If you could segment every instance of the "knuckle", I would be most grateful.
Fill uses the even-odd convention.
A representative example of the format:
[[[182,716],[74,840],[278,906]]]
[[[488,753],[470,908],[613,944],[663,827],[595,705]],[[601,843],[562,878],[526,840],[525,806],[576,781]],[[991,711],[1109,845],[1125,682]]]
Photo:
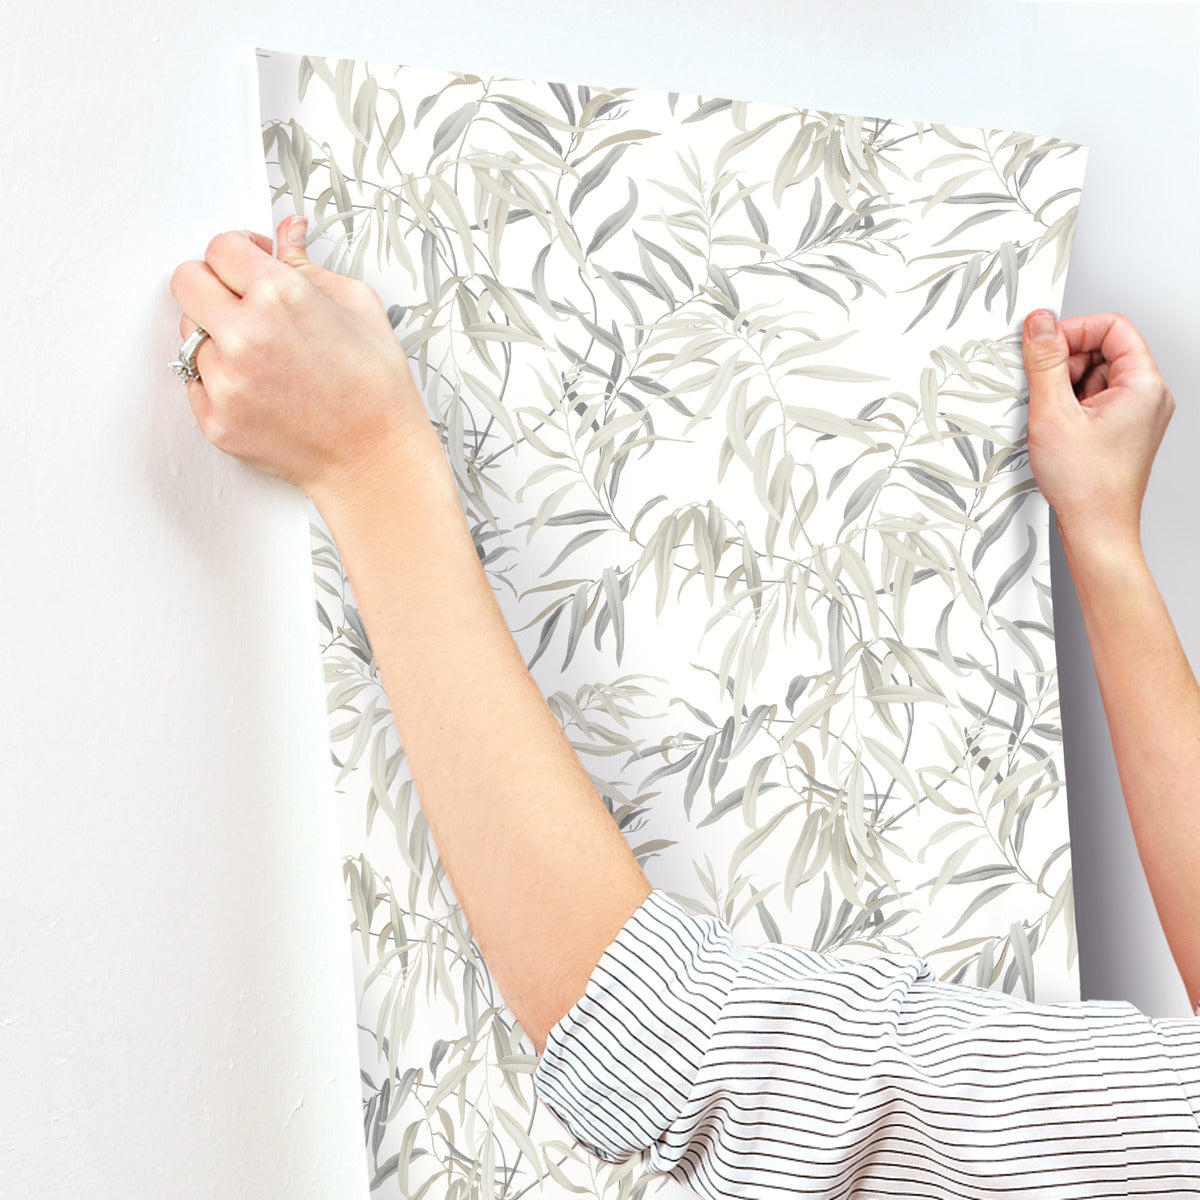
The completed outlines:
[[[206,388],[207,403],[197,409],[197,421],[204,436],[215,445],[219,445],[226,440],[228,432],[228,423],[225,408],[225,398],[223,390]]]
[[[253,281],[247,294],[252,295],[255,303],[266,307],[292,307],[299,303],[306,291],[305,282],[296,272],[284,274],[272,274],[263,276]]]
[[[172,273],[170,281],[170,290],[178,301],[180,298],[180,289],[188,287],[188,282],[199,264],[194,260],[189,260],[178,264]]]
[[[261,277],[252,282],[248,294],[252,294],[255,304],[269,307],[278,305],[281,300],[281,293],[280,282],[277,276],[270,275]]]
[[[281,303],[291,306],[299,304],[308,290],[305,281],[297,271],[277,278],[277,294]]]
[[[246,290],[244,298],[256,304],[270,304],[274,298],[274,280],[266,275],[252,280]]]
[[[378,292],[368,284],[363,281],[356,280],[358,294],[363,305],[373,310],[384,311],[383,302]]]
[[[1115,321],[1121,328],[1126,338],[1132,341],[1142,356],[1149,358],[1149,352],[1144,338],[1134,323],[1124,312],[1116,314]]]
[[[206,248],[205,255],[206,260],[210,258],[214,251],[219,251],[227,242],[232,235],[228,232],[222,232],[211,238]]]
[[[1054,344],[1047,345],[1041,342],[1032,342],[1027,351],[1032,365],[1039,370],[1048,368],[1057,364],[1061,357],[1058,346]]]
[[[227,428],[224,419],[215,412],[210,413],[202,426],[202,431],[207,439],[215,446],[219,448],[226,444]]]

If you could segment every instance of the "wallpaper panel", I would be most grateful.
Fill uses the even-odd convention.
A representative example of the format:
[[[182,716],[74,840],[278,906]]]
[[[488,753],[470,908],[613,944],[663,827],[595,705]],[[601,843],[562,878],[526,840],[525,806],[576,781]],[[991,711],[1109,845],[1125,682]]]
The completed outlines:
[[[1050,1001],[1079,999],[1050,579],[1049,511],[1028,467],[1021,321],[1034,306],[1059,311],[1088,151],[1056,137],[624,87],[548,82],[259,51],[263,143],[276,221],[293,209],[309,214],[312,260],[369,282],[382,297],[445,447],[479,554],[530,669],[649,878],[691,910],[720,917],[746,945],[778,940],[856,959],[891,950],[922,955],[942,978]],[[354,599],[326,526],[310,504],[313,562],[360,1007],[364,1134],[376,1190],[397,1197],[682,1195],[676,1184],[590,1159],[541,1108],[532,1087],[533,1049],[492,983],[434,852]]]

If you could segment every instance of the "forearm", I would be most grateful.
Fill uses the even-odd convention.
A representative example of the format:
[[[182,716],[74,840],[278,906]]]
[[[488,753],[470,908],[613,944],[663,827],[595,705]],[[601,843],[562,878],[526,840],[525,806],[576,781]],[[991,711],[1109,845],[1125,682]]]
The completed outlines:
[[[476,552],[448,463],[432,427],[427,426],[383,460],[373,479],[316,502],[336,541],[367,632],[419,800],[439,857],[494,980],[540,1056],[549,1027],[581,996],[592,969],[621,926],[650,892],[650,884],[525,664]]]
[[[1194,1010],[1200,997],[1200,690],[1139,544],[1063,534],[1064,547],[1079,598],[1131,825],[1158,915]]]

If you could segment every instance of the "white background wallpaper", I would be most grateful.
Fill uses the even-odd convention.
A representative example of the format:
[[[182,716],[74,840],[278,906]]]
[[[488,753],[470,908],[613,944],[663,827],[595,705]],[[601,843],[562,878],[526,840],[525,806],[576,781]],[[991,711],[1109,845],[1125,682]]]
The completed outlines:
[[[623,79],[632,85],[1058,133],[1091,148],[1063,311],[1123,310],[1143,332],[1180,405],[1159,454],[1142,515],[1146,554],[1193,664],[1200,660],[1195,506],[1197,266],[1198,9],[1189,4],[959,3],[668,3],[650,15],[631,3],[452,4],[410,8],[364,1],[351,10],[300,0],[178,9],[119,1],[102,11],[64,5],[5,10],[2,41],[7,182],[0,254],[4,455],[0,484],[8,578],[0,594],[4,693],[0,978],[0,1175],[10,1196],[358,1196],[364,1189],[352,1028],[353,1000],[328,765],[317,753],[324,727],[304,497],[217,453],[197,431],[182,388],[165,366],[180,342],[169,273],[223,228],[269,228],[256,105],[254,46],[456,68],[462,63],[530,79]],[[1150,1016],[1185,1016],[1188,1006],[1137,860],[1070,577],[1052,536],[1056,620],[1083,997],[1129,999]]]

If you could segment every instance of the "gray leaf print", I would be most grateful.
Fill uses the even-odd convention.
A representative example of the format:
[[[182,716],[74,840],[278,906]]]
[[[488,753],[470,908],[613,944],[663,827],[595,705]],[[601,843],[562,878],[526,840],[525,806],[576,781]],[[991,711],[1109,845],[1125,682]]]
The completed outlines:
[[[774,940],[834,953],[920,954],[945,978],[1052,1000],[1079,996],[1048,556],[1038,553],[1050,514],[1028,467],[1020,316],[1039,305],[1059,309],[1087,148],[1039,135],[709,97],[259,52],[264,152],[274,211],[310,214],[310,258],[377,291],[447,455],[478,555],[528,667],[644,871],[751,944]],[[336,547],[314,507],[311,543],[337,800],[348,841],[341,847],[363,1043],[364,1145],[374,1192],[386,1196],[496,1194],[606,1195],[625,1185],[593,1168],[539,1109],[530,1077],[537,1058],[492,981],[439,862]]]

